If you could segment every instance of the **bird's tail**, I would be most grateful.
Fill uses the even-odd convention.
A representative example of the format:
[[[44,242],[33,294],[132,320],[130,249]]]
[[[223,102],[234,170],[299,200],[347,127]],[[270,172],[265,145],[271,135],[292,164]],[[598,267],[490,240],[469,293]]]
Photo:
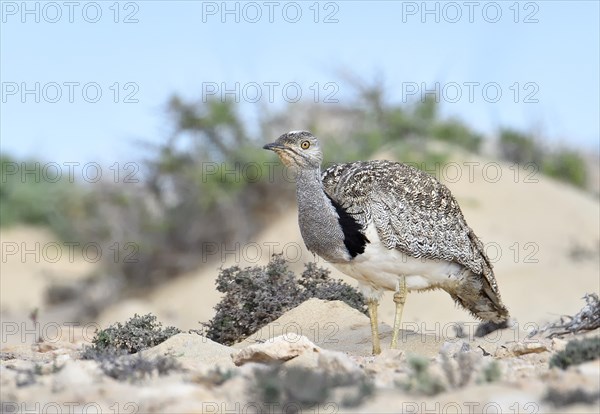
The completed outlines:
[[[468,310],[476,317],[485,322],[490,322],[498,328],[506,326],[509,319],[509,314],[508,310],[503,304],[499,295],[491,286],[487,278],[481,275],[477,275],[470,271],[468,275],[460,285],[454,288],[450,294],[454,300]]]

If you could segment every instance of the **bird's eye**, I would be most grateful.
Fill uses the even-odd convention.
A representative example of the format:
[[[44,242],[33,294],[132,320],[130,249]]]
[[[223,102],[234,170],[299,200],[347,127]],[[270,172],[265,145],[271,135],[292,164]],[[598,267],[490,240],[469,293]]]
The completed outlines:
[[[301,148],[305,150],[309,148],[310,146],[310,142],[306,140],[301,142]]]

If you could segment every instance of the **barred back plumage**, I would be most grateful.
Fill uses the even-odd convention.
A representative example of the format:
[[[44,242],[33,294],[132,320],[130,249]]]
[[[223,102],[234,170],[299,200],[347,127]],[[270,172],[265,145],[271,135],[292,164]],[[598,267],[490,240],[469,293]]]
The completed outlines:
[[[456,262],[485,277],[495,293],[499,294],[491,263],[485,252],[483,245],[466,222],[458,204],[446,186],[441,183],[434,177],[416,168],[406,164],[384,160],[360,161],[332,166],[322,173],[322,180],[325,192],[336,201],[366,229],[369,223],[374,223],[381,240],[388,249],[398,249],[413,257]]]

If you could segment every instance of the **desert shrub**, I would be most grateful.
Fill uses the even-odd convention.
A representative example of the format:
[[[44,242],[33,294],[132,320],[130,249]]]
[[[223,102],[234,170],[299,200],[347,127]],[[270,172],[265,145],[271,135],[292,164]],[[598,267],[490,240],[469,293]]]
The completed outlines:
[[[419,117],[414,116],[407,110],[403,108],[391,108],[386,111],[385,118],[387,122],[387,130],[384,136],[386,141],[388,142],[392,140],[403,140],[411,136],[424,136],[427,132],[428,124]]]
[[[470,381],[474,373],[476,361],[479,358],[474,354],[470,352],[458,352],[451,358],[445,353],[441,353],[442,361],[442,369],[450,386],[454,388],[461,388],[467,385]]]
[[[199,375],[194,376],[192,380],[196,383],[201,384],[209,388],[218,387],[222,385],[231,379],[238,375],[238,371],[231,369],[223,369],[218,366],[206,372]],[[189,332],[194,332],[200,334],[198,331],[193,330]]]
[[[172,336],[181,332],[180,330],[174,327],[163,328],[161,323],[156,320],[156,316],[149,314],[141,316],[135,314],[133,318],[129,319],[125,324],[117,323],[105,329],[98,331],[92,341],[93,346],[84,348],[83,357],[87,359],[96,359],[100,358],[104,355],[111,355],[132,354],[157,345],[163,342]]]
[[[585,188],[587,181],[587,167],[585,161],[580,153],[572,149],[566,148],[561,148],[553,151],[543,148],[539,142],[537,142],[533,136],[513,130],[503,128],[500,132],[500,153],[503,158],[508,161],[522,164],[533,163],[538,166],[542,173],[566,182],[581,188]]]
[[[304,288],[303,295],[305,299],[314,298],[331,301],[335,300],[339,300],[364,313],[365,300],[363,295],[358,290],[338,279],[336,280],[330,278],[330,271],[321,267],[318,267],[316,263],[312,262],[305,264],[306,268],[297,282],[301,286]]]
[[[502,375],[502,371],[498,362],[495,360],[485,366],[482,372],[482,382],[491,383],[496,382],[500,380]]]
[[[362,373],[354,375],[336,375],[324,370],[301,367],[286,367],[282,365],[275,365],[264,368],[258,368],[254,370],[254,377],[249,385],[248,393],[252,399],[282,412],[292,412],[293,408],[299,412],[310,409],[318,409],[321,404],[324,408],[332,405],[346,407],[357,407],[374,393],[374,386],[371,380]]]
[[[50,369],[46,369],[42,363],[36,362],[33,366],[26,368],[22,368],[18,366],[14,366],[8,365],[7,368],[16,372],[15,384],[19,387],[24,387],[37,384],[40,376],[54,374],[60,372],[64,367],[64,365],[58,365],[55,357],[52,362]]]
[[[548,154],[542,165],[542,171],[546,174],[550,176],[572,184],[583,189],[587,182],[587,168],[584,159],[580,154],[573,150],[563,148],[556,151],[554,153]]]
[[[34,367],[30,368],[20,369],[16,369],[17,374],[15,380],[17,387],[25,387],[39,383],[38,382],[39,378],[42,374],[39,366],[35,365]]]
[[[510,129],[501,129],[499,142],[500,146],[500,153],[503,159],[512,162],[522,164],[533,162],[539,165],[540,160],[543,159],[542,150],[536,142],[533,137],[518,131]]]
[[[216,313],[212,320],[205,325],[207,329],[206,335],[210,339],[223,344],[229,345],[245,338],[279,317],[286,311],[295,307],[311,297],[326,300],[342,300],[352,307],[365,313],[365,298],[352,287],[340,281],[329,278],[329,272],[310,263],[298,280],[289,269],[282,255],[274,255],[266,267],[249,267],[242,269],[236,266],[221,270],[216,282],[218,291],[225,294],[222,300],[215,307]]]
[[[482,141],[482,136],[476,133],[466,125],[457,119],[450,119],[448,120],[438,122],[432,129],[432,136],[437,139],[462,147],[473,152],[478,152]]]
[[[443,352],[439,354],[443,376],[432,376],[428,370],[429,361],[418,357],[409,358],[409,366],[412,371],[408,381],[399,384],[406,390],[428,395],[434,395],[447,389],[460,389],[474,383],[478,384],[495,382],[501,379],[502,371],[497,361],[486,362],[479,351],[472,350],[467,342],[463,342],[460,350],[453,354]],[[485,357],[485,350],[479,347],[483,352]]]
[[[572,365],[576,365],[599,358],[600,358],[600,337],[596,336],[597,337],[586,338],[579,340],[573,340],[568,343],[565,349],[555,354],[550,360],[550,367],[557,367],[564,369]]]
[[[137,382],[149,378],[156,376],[163,376],[175,372],[180,371],[181,367],[173,357],[161,356],[152,359],[144,357],[141,352],[133,356],[118,356],[114,354],[109,356],[105,355],[102,359],[99,360],[101,369],[106,375],[119,381]]]
[[[549,388],[543,400],[550,403],[556,407],[563,407],[574,404],[595,404],[600,398],[600,394],[597,392],[583,390],[585,389],[578,388],[570,390],[561,390],[554,388]]]
[[[409,378],[405,381],[397,384],[406,391],[429,396],[433,396],[445,391],[445,387],[440,379],[430,374],[429,369],[429,361],[423,357],[414,355],[409,357],[407,361],[411,372]]]
[[[55,176],[53,170],[44,171],[46,164],[37,160],[18,160],[3,154],[0,158],[0,226],[6,226],[21,223],[44,226],[48,226],[57,236],[64,240],[72,240],[74,234],[70,219],[87,207],[88,192],[80,185],[74,182],[69,182],[68,175]]]

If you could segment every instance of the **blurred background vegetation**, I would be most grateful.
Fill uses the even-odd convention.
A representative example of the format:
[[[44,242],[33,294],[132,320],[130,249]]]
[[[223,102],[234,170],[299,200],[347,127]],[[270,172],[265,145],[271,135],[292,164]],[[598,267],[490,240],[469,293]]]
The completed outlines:
[[[75,300],[86,308],[79,311],[82,318],[94,318],[100,307],[141,290],[148,289],[201,265],[203,257],[200,253],[207,243],[245,243],[266,226],[269,218],[294,204],[294,187],[272,154],[261,149],[262,145],[291,129],[306,128],[320,137],[324,148],[325,164],[371,158],[381,152],[391,153],[399,160],[423,165],[445,162],[451,148],[523,165],[531,163],[544,174],[598,196],[596,184],[589,180],[590,163],[576,150],[568,147],[548,148],[540,137],[524,131],[500,129],[496,137],[484,137],[459,119],[444,119],[440,114],[436,97],[403,105],[385,102],[383,85],[355,83],[356,100],[346,105],[299,103],[263,115],[256,135],[250,135],[235,103],[212,100],[205,103],[186,101],[174,95],[166,105],[172,132],[161,145],[139,144],[148,151],[140,161],[139,183],[111,182],[88,183],[79,181],[70,182],[66,176],[55,182],[45,181],[43,175],[38,180],[11,173],[17,165],[32,171],[41,160],[17,160],[5,154],[1,157],[0,225],[6,227],[20,223],[47,226],[64,241],[85,243],[94,240],[106,249],[118,242],[124,258],[127,242],[135,241],[134,260],[114,260],[114,255],[103,255],[102,273],[95,274],[79,285],[55,286],[48,294],[49,304]],[[103,296],[93,295],[92,286],[102,286]]]

